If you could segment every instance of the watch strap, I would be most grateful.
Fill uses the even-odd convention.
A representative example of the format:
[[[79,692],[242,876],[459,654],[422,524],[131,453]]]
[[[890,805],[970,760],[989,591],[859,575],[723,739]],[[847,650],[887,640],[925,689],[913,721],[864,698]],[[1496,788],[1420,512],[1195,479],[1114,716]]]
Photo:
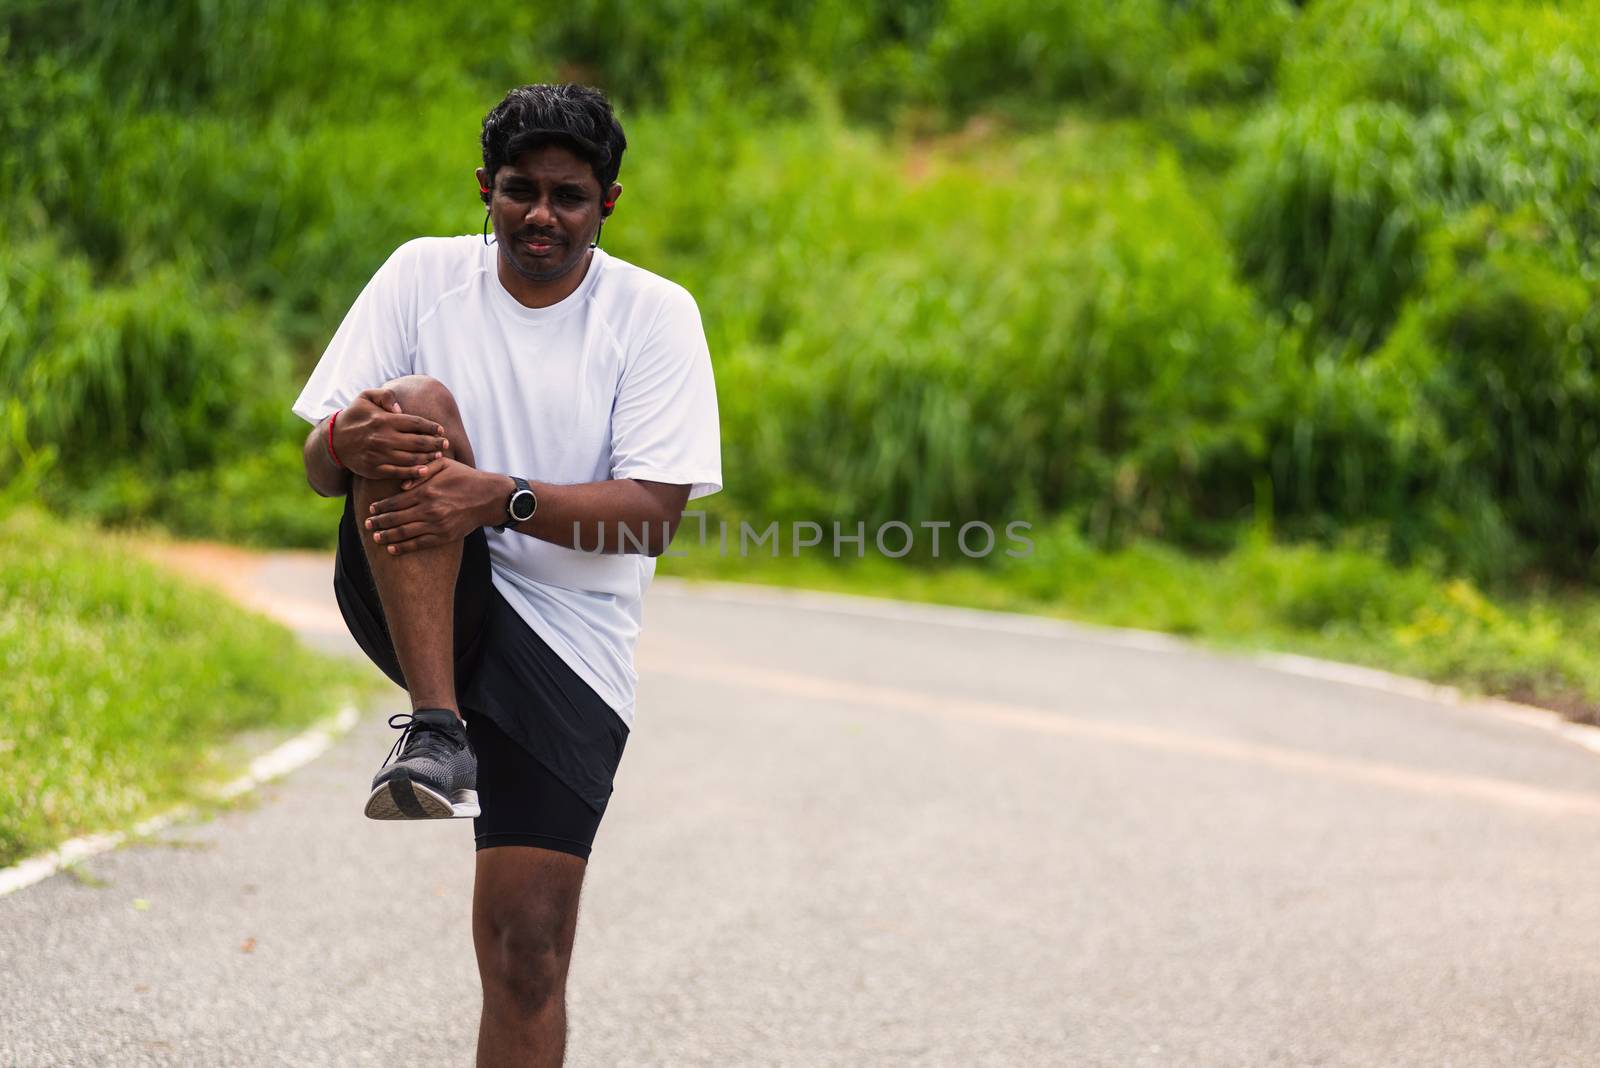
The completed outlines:
[[[521,519],[517,518],[511,511],[512,503],[521,493],[527,493],[530,497],[534,496],[527,480],[517,476],[510,476],[514,484],[512,494],[507,498],[506,511],[506,522],[495,526],[497,532],[504,532],[515,523],[525,521],[532,518],[533,512]],[[537,507],[537,498],[534,497],[535,511]]]

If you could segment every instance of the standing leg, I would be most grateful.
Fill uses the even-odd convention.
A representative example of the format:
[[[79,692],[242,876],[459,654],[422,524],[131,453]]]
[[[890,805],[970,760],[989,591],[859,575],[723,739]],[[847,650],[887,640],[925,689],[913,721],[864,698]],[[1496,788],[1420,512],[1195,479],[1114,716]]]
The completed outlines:
[[[477,1053],[477,1068],[555,1068],[563,1063],[566,1034],[565,986],[573,945],[585,860],[572,854],[528,846],[502,846],[478,850],[473,905],[473,933],[483,991],[483,1005]]]

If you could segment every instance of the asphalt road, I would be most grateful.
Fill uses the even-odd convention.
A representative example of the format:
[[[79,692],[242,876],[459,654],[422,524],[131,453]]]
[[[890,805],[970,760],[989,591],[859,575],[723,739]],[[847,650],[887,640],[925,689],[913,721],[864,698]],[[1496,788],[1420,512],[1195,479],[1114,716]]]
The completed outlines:
[[[570,992],[570,1065],[1021,1066],[1584,1066],[1600,1064],[1600,757],[1549,732],[1490,713],[1282,674],[1243,660],[1027,620],[662,585],[649,595],[638,718],[587,879]],[[0,1065],[470,1065],[478,986],[467,925],[473,850],[469,823],[376,824],[360,816],[367,783],[392,741],[383,714],[401,707],[397,690],[325,757],[262,791],[257,803],[86,862],[82,879],[64,874],[0,899]],[[301,557],[230,572],[232,582],[330,647],[324,565]]]

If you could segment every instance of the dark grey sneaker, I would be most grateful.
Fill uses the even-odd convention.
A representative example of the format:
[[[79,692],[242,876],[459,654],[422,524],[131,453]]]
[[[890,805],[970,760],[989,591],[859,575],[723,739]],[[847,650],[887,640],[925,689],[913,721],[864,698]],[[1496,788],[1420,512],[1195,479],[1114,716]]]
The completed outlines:
[[[390,716],[389,725],[404,730],[375,779],[364,812],[370,819],[389,820],[468,818],[480,815],[476,789],[476,764],[462,721],[449,709],[423,709]]]

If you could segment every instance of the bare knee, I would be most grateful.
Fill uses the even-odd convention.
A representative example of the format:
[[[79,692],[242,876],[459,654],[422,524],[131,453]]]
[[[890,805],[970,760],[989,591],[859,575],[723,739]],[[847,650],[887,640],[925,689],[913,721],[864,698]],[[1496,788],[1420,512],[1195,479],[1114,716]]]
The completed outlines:
[[[444,384],[431,376],[414,374],[388,380],[383,387],[394,392],[404,413],[434,420],[445,428],[445,436],[450,444],[446,454],[471,466],[476,465],[454,396]]]
[[[404,413],[433,419],[442,423],[452,420],[459,421],[459,414],[454,397],[443,383],[427,375],[414,374],[397,378],[384,383],[384,388],[394,391]]]
[[[480,944],[480,968],[486,995],[520,1015],[535,1015],[563,996],[570,949],[563,944],[561,918],[549,914],[523,914],[490,918]]]

